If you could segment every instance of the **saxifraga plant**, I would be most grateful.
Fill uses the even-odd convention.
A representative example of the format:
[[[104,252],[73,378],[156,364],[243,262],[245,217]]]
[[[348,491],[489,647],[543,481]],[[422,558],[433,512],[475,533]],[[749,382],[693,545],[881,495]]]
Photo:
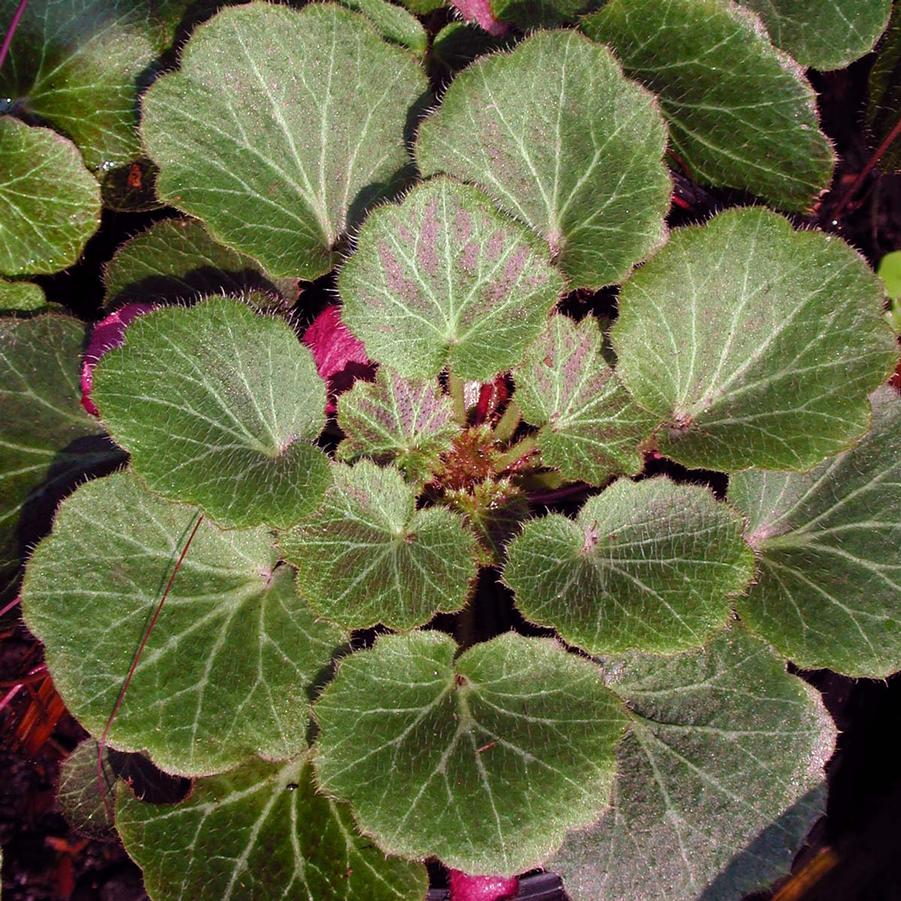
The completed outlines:
[[[804,219],[829,186],[835,161],[802,67],[841,68],[871,49],[888,24],[890,1],[629,0],[472,4],[486,31],[455,21],[436,33],[432,0],[294,4],[121,0],[1,0],[0,19],[18,25],[0,75],[0,304],[2,562],[6,603],[21,589],[21,608],[65,705],[92,736],[66,763],[59,798],[81,829],[116,830],[154,898],[422,899],[427,857],[472,874],[555,869],[572,899],[737,899],[783,875],[822,806],[835,729],[817,694],[785,664],[881,679],[901,668],[901,398],[885,383],[899,360],[879,281],[855,249]],[[192,218],[165,218],[123,244],[105,270],[106,312],[83,362],[86,330],[27,278],[71,266],[98,227],[100,209],[169,206]],[[668,233],[665,221],[674,187],[666,159],[697,183],[743,190],[782,212],[748,202]],[[124,774],[134,754],[194,783],[182,802],[160,805],[136,798]],[[299,283],[335,274],[336,300],[299,341]],[[877,63],[869,121],[887,150],[898,129]],[[619,286],[605,320],[569,301]],[[728,474],[726,479],[648,473],[648,460]],[[44,539],[28,526],[67,492]],[[349,388],[331,377],[352,361],[359,376]],[[512,592],[518,629],[499,612]]]

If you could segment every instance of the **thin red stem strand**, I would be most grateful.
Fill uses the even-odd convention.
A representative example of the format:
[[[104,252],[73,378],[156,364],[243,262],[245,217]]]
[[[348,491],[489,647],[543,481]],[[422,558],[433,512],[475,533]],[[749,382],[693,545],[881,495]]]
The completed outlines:
[[[19,24],[27,6],[28,0],[20,0],[3,40],[2,46],[0,46],[0,66],[1,68],[8,54],[13,39],[18,28]]]
[[[866,179],[901,133],[901,117],[896,124],[869,159],[867,163],[843,196],[832,214],[833,218],[838,218],[854,197]]]

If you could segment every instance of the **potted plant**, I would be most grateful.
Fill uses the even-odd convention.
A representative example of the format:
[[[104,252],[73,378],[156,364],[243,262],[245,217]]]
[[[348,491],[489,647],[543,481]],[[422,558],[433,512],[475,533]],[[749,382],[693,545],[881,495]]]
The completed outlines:
[[[785,664],[881,679],[901,668],[898,537],[901,530],[901,399],[887,383],[898,363],[897,339],[884,314],[885,291],[866,259],[832,230],[860,186],[828,194],[836,161],[803,67],[838,69],[870,51],[888,26],[889,0],[848,0],[820,8],[749,0],[612,0],[605,3],[460,3],[471,23],[454,21],[431,0],[222,4],[4,1],[0,16],[12,24],[0,56],[0,196],[2,480],[5,599],[43,646],[51,686],[89,736],[63,764],[59,801],[78,828],[120,838],[153,898],[422,899],[428,887],[426,859],[451,868],[456,899],[516,892],[515,876],[541,868],[558,873],[571,899],[738,899],[784,875],[825,802],[824,770],[837,733],[818,693]],[[96,231],[118,246],[104,267],[102,310],[90,327],[65,311],[63,283],[45,276],[75,264]],[[891,95],[896,30],[874,72],[870,121],[883,165],[901,128]],[[716,190],[717,208],[691,222],[694,184]],[[142,209],[147,227],[125,239],[115,224]],[[177,779],[157,798],[150,787],[167,775]]]

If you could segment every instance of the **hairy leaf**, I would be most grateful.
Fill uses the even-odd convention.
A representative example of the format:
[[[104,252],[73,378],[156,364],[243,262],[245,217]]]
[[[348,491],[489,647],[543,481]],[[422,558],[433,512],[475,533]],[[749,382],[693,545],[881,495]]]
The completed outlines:
[[[580,17],[602,6],[605,0],[489,0],[491,11],[501,21],[514,23],[517,27],[525,30],[543,27],[552,28],[577,21]]]
[[[544,464],[558,469],[566,479],[600,485],[617,473],[637,474],[644,464],[639,448],[660,420],[634,403],[604,359],[602,353],[603,339],[596,320],[590,315],[578,323],[561,314],[552,318],[540,339],[531,345],[524,361],[514,372],[516,380],[516,400],[526,421],[540,427],[537,439]]]
[[[553,627],[567,640],[594,655],[635,649],[658,652],[671,652],[701,645],[728,620],[731,599],[745,589],[753,573],[753,556],[742,540],[740,520],[703,487],[676,484],[664,477],[636,483],[623,479],[587,501],[575,521],[557,513],[530,521],[510,546],[503,578],[515,593],[517,606],[530,621]]]
[[[858,677],[884,678],[901,668],[901,502],[901,399],[891,388],[881,388],[873,396],[873,429],[857,446],[806,473],[769,473],[754,471],[737,474],[730,482],[729,498],[747,514],[747,535],[758,556],[759,574],[749,596],[737,606],[744,622],[803,668],[827,668]]]
[[[148,150],[160,168],[158,191],[162,199],[204,220],[214,237],[260,260],[271,274],[312,279],[330,270],[336,261],[335,244],[348,227],[357,223],[368,205],[394,190],[408,161],[403,142],[407,118],[426,87],[424,74],[408,52],[384,43],[366,18],[331,4],[310,4],[299,11],[277,4],[255,3],[226,9],[196,30],[182,52],[180,71],[159,79],[145,96],[142,132]]]
[[[436,855],[449,865],[469,872],[511,875],[538,864],[560,845],[566,829],[591,823],[607,803],[613,772],[613,752],[626,720],[612,694],[603,687],[598,669],[590,662],[569,654],[553,641],[508,634],[474,646],[454,660],[456,644],[442,633],[428,631],[378,638],[373,649],[345,657],[335,678],[314,707],[321,728],[316,755],[317,778],[323,789],[351,802],[360,826],[386,850],[417,858]]]
[[[891,11],[892,0],[738,0],[741,4],[760,15],[774,43],[803,65],[822,70],[842,68],[870,51],[885,28]]]
[[[551,265],[547,249],[521,225],[496,210],[479,189],[439,177],[417,187],[398,205],[385,205],[375,210],[361,228],[355,251],[341,271],[337,285],[344,303],[342,316],[349,329],[363,341],[369,356],[409,378],[435,376],[447,365],[460,378],[484,381],[519,362],[526,346],[539,334],[547,315],[564,289],[563,279]]]
[[[572,901],[634,901],[639,898],[649,901],[735,901],[786,872],[812,821],[823,812],[825,796],[823,767],[832,750],[836,731],[817,694],[802,681],[784,671],[784,661],[761,642],[735,629],[716,638],[707,648],[670,658],[635,654],[608,666],[609,684],[625,700],[632,713],[632,728],[618,749],[618,774],[612,809],[590,830],[571,834],[550,867],[562,875]]]
[[[0,206],[4,210],[0,225],[0,273],[11,275],[46,273],[64,269],[78,259],[87,241],[99,226],[100,208],[100,192],[98,183],[85,167],[75,146],[65,138],[48,129],[29,126],[9,116],[0,116]]]
[[[143,803],[125,789],[120,789],[116,815],[117,827],[127,851],[143,870],[145,884],[154,901],[191,901],[200,897],[236,901],[266,901],[278,897],[320,899],[330,901],[421,901],[428,885],[424,868],[419,864],[385,858],[370,841],[356,834],[349,808],[316,793],[310,761],[305,756],[279,765],[256,760],[225,774],[197,781],[190,798],[177,806]]]
[[[171,590],[109,732],[109,746],[124,750],[144,750],[164,770],[190,775],[222,771],[256,754],[275,759],[287,757],[305,748],[309,690],[346,635],[333,626],[317,621],[293,591],[290,569],[280,566],[267,529],[223,531],[203,518],[172,584]],[[122,472],[83,485],[60,506],[51,536],[42,541],[29,562],[22,591],[23,614],[31,631],[44,643],[49,671],[67,707],[94,736],[101,734],[127,673],[136,647],[201,513],[197,509],[163,500],[148,492],[132,472]]]
[[[60,768],[58,786],[56,795],[58,804],[70,826],[81,834],[92,838],[107,839],[114,834],[112,813],[113,803],[112,792],[115,787],[116,777],[110,766],[109,751],[105,748],[102,755],[103,782],[98,779],[98,742],[90,737],[81,741],[63,761]]]
[[[668,208],[671,183],[661,159],[667,132],[652,95],[626,79],[612,54],[572,31],[538,32],[520,43],[511,53],[494,53],[480,59],[454,79],[437,111],[421,125],[415,153],[424,176],[442,171],[482,186],[503,209],[522,220],[545,238],[573,287],[597,287],[622,280],[633,266],[664,240],[663,218]]]
[[[882,145],[901,121],[901,6],[895,4],[887,33],[870,73],[866,122],[876,145]],[[901,171],[901,140],[896,139],[887,149],[879,163],[883,169]]]
[[[198,504],[221,525],[241,527],[266,523],[286,528],[316,506],[329,482],[326,456],[312,445],[324,425],[325,387],[318,375],[311,354],[283,321],[257,314],[239,301],[210,297],[191,308],[160,309],[140,317],[128,329],[124,346],[107,353],[94,371],[93,399],[114,439],[131,454],[134,467],[153,489],[167,497]]]
[[[617,373],[639,404],[669,422],[658,434],[659,450],[687,466],[732,471],[750,467],[804,470],[843,449],[866,430],[869,418],[867,395],[889,375],[898,359],[895,339],[882,316],[882,291],[877,278],[861,257],[840,239],[817,232],[795,231],[784,218],[761,208],[727,210],[703,226],[676,230],[667,246],[625,285],[619,297],[619,317],[611,332],[618,359]]]
[[[111,467],[121,459],[121,452],[105,439],[100,425],[81,407],[80,354],[85,338],[85,326],[73,319],[48,314],[29,319],[0,319],[0,408],[4,412],[0,424],[0,600],[6,600],[13,594],[21,560],[49,525],[58,501],[89,473]]]
[[[756,18],[730,0],[611,0],[603,9],[584,20],[583,27],[592,38],[611,44],[621,58],[626,71],[657,93],[670,126],[670,138],[674,149],[696,178],[708,183],[746,189],[788,210],[808,210],[830,183],[834,161],[832,146],[818,128],[814,92],[799,69],[773,47]]]
[[[300,293],[297,279],[270,277],[256,261],[216,242],[199,221],[186,219],[170,219],[155,223],[150,228],[121,245],[104,269],[105,307],[133,301],[160,303],[194,299],[200,296],[218,293],[241,296],[253,291],[282,298],[286,304],[293,304]]]
[[[407,48],[419,56],[425,55],[428,45],[428,36],[419,21],[409,12],[401,6],[387,0],[338,0],[344,7],[361,12],[371,21],[386,40]]]
[[[439,611],[452,612],[464,606],[476,573],[477,544],[459,516],[442,506],[416,510],[416,493],[397,470],[363,461],[350,468],[339,463],[333,467],[333,484],[319,508],[278,540],[286,560],[297,567],[297,591],[323,617],[348,628],[364,628],[380,623],[395,629],[409,629],[427,622]]]
[[[0,278],[0,313],[29,313],[37,311],[48,305],[43,289],[35,283],[24,281],[8,281]]]
[[[338,456],[347,462],[366,456],[381,463],[393,462],[412,483],[423,484],[440,468],[440,454],[451,450],[453,439],[461,429],[454,419],[452,403],[438,388],[434,381],[420,382],[409,381],[383,367],[378,373],[374,384],[358,380],[351,390],[341,397],[338,408],[338,423],[346,437],[338,447]]]

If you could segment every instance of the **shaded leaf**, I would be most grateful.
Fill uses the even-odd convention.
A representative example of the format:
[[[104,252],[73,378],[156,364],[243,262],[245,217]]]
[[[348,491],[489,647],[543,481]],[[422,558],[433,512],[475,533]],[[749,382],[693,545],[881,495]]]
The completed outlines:
[[[349,808],[316,793],[311,766],[305,756],[279,765],[256,760],[228,773],[198,781],[189,799],[175,806],[160,806],[141,802],[125,789],[120,789],[116,820],[125,848],[142,869],[147,890],[156,901],[171,901],[203,897],[263,901],[278,897],[300,897],[333,901],[421,901],[427,889],[426,872],[420,864],[385,858],[370,841],[356,834]]]
[[[325,390],[310,353],[282,320],[257,314],[239,301],[211,297],[190,308],[164,308],[144,315],[130,325],[124,346],[108,352],[94,370],[93,399],[114,439],[131,454],[134,467],[153,490],[172,498],[197,504],[222,525],[240,527],[264,523],[285,528],[316,506],[329,482],[327,459],[313,444],[324,425]]]
[[[47,302],[43,289],[35,283],[24,281],[9,281],[0,279],[0,313],[29,313],[36,312],[47,306]]]
[[[222,771],[256,754],[277,760],[304,749],[310,689],[346,635],[333,626],[317,621],[293,591],[290,569],[279,564],[268,530],[222,531],[205,518],[197,529],[109,733],[109,746],[123,750],[144,750],[165,771],[193,775]],[[131,664],[132,656],[200,514],[197,509],[165,501],[148,492],[130,471],[83,484],[59,509],[52,534],[39,545],[28,564],[22,592],[23,615],[31,631],[44,643],[49,671],[67,707],[94,736],[101,734]]]
[[[640,404],[669,423],[657,434],[659,450],[686,466],[731,471],[751,467],[804,470],[846,447],[866,430],[870,414],[866,396],[893,371],[898,355],[895,339],[882,316],[882,287],[861,256],[836,237],[812,231],[795,231],[783,217],[757,207],[726,211],[704,226],[676,230],[667,246],[625,285],[619,297],[619,317],[611,333],[618,360],[617,374]]]
[[[525,30],[544,27],[551,28],[575,22],[582,16],[601,7],[606,0],[489,0],[492,11],[502,22],[512,22],[519,28]]]
[[[481,186],[499,205],[543,236],[573,287],[597,287],[622,280],[634,265],[664,240],[663,218],[669,206],[671,182],[661,159],[667,132],[652,95],[624,77],[618,63],[606,48],[594,45],[573,31],[535,33],[509,53],[485,55],[453,80],[438,109],[420,126],[415,155],[424,176],[443,171]]]
[[[714,185],[746,189],[782,208],[801,211],[809,209],[830,183],[834,162],[833,148],[818,126],[814,92],[798,67],[773,47],[756,17],[729,0],[610,0],[603,9],[587,18],[582,25],[591,38],[612,44],[627,72],[657,93],[670,127],[670,143],[698,180]]]
[[[891,10],[892,0],[737,0],[744,6],[759,14],[775,44],[795,58],[801,65],[823,70],[840,69],[869,52],[885,29]]]
[[[527,494],[509,478],[487,478],[468,487],[449,487],[445,491],[441,502],[462,513],[488,555],[487,562],[493,565],[502,563],[506,546],[530,513]]]
[[[348,628],[365,628],[380,623],[395,629],[409,629],[427,622],[438,612],[452,612],[464,606],[477,572],[477,544],[458,515],[440,506],[416,510],[416,493],[397,470],[362,461],[353,467],[338,464],[333,467],[333,483],[319,508],[278,540],[286,560],[297,568],[297,590],[321,616]]]
[[[503,580],[514,590],[517,606],[530,621],[555,628],[565,640],[595,655],[636,649],[657,652],[671,652],[699,646],[728,621],[731,599],[745,589],[753,573],[753,556],[742,540],[740,519],[701,486],[678,485],[664,477],[636,483],[623,479],[586,501],[575,521],[557,513],[531,520],[510,546]]]
[[[480,55],[498,48],[501,42],[477,25],[468,22],[452,21],[443,27],[433,38],[428,60],[432,67],[446,73],[454,72],[465,67]]]
[[[13,596],[21,558],[50,525],[57,502],[88,474],[114,466],[123,456],[104,436],[100,425],[82,409],[79,380],[80,356],[85,337],[85,326],[73,319],[49,314],[27,319],[0,318],[0,407],[4,411],[0,428],[0,600]]]
[[[455,869],[511,875],[538,864],[561,843],[566,829],[592,822],[607,803],[613,772],[613,752],[626,720],[612,694],[603,687],[598,669],[590,662],[567,653],[553,641],[521,637],[512,632],[472,647],[455,660],[456,643],[441,633],[424,631],[402,636],[380,636],[373,648],[344,658],[334,681],[327,687],[314,708],[321,729],[316,754],[317,779],[325,791],[350,800],[360,826],[385,849],[413,857],[436,856]]]
[[[415,187],[399,205],[384,205],[375,210],[361,228],[356,249],[339,274],[338,286],[344,305],[341,316],[349,329],[363,341],[369,356],[409,378],[436,376],[446,365],[459,378],[484,381],[519,362],[525,347],[535,338],[564,287],[564,281],[550,263],[548,251],[523,226],[499,212],[478,189],[440,177]]]
[[[857,446],[806,473],[767,473],[753,470],[732,477],[728,496],[747,516],[747,535],[758,556],[759,574],[749,595],[737,604],[744,622],[804,669],[825,668],[859,677],[884,678],[901,668],[901,509],[901,398],[887,386],[873,393],[873,428]]]
[[[336,262],[335,244],[348,227],[359,221],[367,206],[395,189],[408,162],[404,144],[407,117],[427,86],[424,74],[408,52],[385,44],[365,18],[332,4],[311,4],[298,11],[278,4],[256,3],[225,9],[195,31],[181,53],[181,70],[158,80],[144,97],[142,132],[149,153],[161,169],[157,189],[163,200],[204,220],[215,238],[260,260],[272,275],[312,279],[330,270]]]
[[[617,473],[636,474],[643,468],[640,446],[651,434],[659,419],[636,405],[605,361],[602,352],[603,338],[597,322],[591,315],[577,323],[562,314],[551,319],[543,335],[531,345],[522,364],[515,369],[516,400],[526,421],[540,427],[537,439],[544,464],[558,469],[566,479],[600,485]]]
[[[887,33],[870,72],[868,103],[866,115],[866,123],[876,145],[881,145],[901,122],[901,6],[895,4]],[[881,158],[879,165],[885,170],[901,171],[901,140],[896,139]]]
[[[109,752],[104,748],[102,765],[104,778],[102,783],[98,776],[98,743],[94,739],[88,738],[81,741],[60,765],[57,801],[69,825],[80,834],[94,838],[111,838],[114,834],[112,813],[114,804],[113,791],[115,787],[116,776],[110,765]]]
[[[105,307],[135,301],[159,304],[219,293],[238,296],[254,291],[281,297],[287,305],[294,304],[299,294],[298,280],[289,278],[279,279],[271,278],[256,261],[216,242],[199,221],[186,219],[170,219],[155,223],[150,228],[121,245],[104,269]]]
[[[33,127],[8,116],[0,116],[0,206],[5,210],[0,225],[0,273],[11,275],[46,273],[64,269],[78,259],[88,239],[98,229],[100,218],[100,192],[98,183],[85,167],[75,145],[49,129]]]
[[[451,449],[454,437],[461,431],[454,419],[452,403],[434,381],[418,382],[406,380],[383,367],[378,372],[375,383],[359,381],[339,400],[338,423],[346,437],[337,448],[340,460],[351,461],[365,456],[382,463],[393,462],[410,481],[421,484],[428,481],[441,465],[440,455]]]
[[[608,683],[626,702],[632,713],[632,729],[618,748],[618,776],[612,808],[598,824],[585,831],[571,834],[549,867],[561,874],[572,901],[633,901],[638,898],[654,901],[732,901],[767,885],[787,870],[809,827],[824,810],[823,766],[832,752],[836,731],[815,690],[785,671],[784,662],[767,645],[734,629],[716,638],[706,649],[669,658],[637,654],[607,664]]]
[[[418,56],[424,55],[428,46],[428,36],[423,27],[413,15],[401,6],[386,0],[338,0],[344,7],[361,12],[371,21],[386,40],[404,47],[412,51]]]

